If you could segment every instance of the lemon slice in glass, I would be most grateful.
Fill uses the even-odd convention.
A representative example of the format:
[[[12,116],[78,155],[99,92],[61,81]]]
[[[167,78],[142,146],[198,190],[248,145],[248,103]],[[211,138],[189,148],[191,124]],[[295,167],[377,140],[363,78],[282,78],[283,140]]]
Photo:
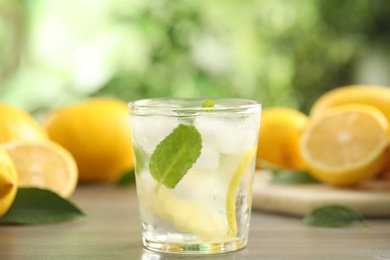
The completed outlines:
[[[253,162],[255,157],[256,147],[253,147],[242,155],[228,155],[219,171],[211,172],[203,170],[190,169],[187,173],[174,189],[170,189],[163,187],[157,192],[151,184],[154,181],[149,174],[141,174],[138,178],[150,178],[150,180],[143,180],[136,183],[144,186],[138,188],[142,191],[138,194],[140,202],[141,214],[143,219],[148,219],[153,223],[153,216],[146,216],[150,210],[164,221],[168,222],[176,229],[182,232],[187,232],[195,234],[200,240],[224,241],[237,235],[236,206],[236,193],[242,179],[249,170],[248,166]]]

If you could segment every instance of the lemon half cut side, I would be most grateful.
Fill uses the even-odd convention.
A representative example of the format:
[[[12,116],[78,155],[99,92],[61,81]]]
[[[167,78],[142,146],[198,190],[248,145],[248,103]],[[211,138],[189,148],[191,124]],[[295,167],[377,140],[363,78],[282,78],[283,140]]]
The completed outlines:
[[[338,186],[347,186],[354,185],[364,180],[369,179],[379,173],[384,163],[386,151],[389,144],[387,132],[389,127],[386,118],[381,111],[368,105],[352,104],[340,106],[328,111],[325,115],[313,121],[303,134],[301,146],[302,155],[310,172],[321,181]]]
[[[71,197],[77,185],[78,174],[76,162],[68,151],[59,145],[53,142],[14,141],[3,144],[2,146],[8,153],[14,162],[18,176],[18,187],[36,187],[53,191],[65,198]]]

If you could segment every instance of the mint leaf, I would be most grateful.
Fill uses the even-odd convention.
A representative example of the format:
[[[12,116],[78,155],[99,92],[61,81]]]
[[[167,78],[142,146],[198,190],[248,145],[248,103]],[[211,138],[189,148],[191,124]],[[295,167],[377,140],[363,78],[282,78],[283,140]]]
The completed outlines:
[[[214,107],[214,101],[212,100],[208,100],[204,101],[201,107]],[[213,110],[206,110],[207,112],[211,112]]]
[[[214,103],[213,100],[206,100],[202,105],[202,107],[214,107]]]
[[[328,205],[315,209],[309,214],[304,218],[303,222],[308,225],[314,226],[327,227],[342,227],[349,226],[353,224],[357,224],[359,223],[363,225],[367,226],[367,223],[361,213],[350,208],[339,205]]]
[[[84,216],[84,213],[69,201],[65,199],[53,192],[48,190],[37,188],[19,188],[14,201],[7,213],[0,218],[0,223],[29,224],[44,224],[60,222],[70,220]]]
[[[174,188],[196,161],[200,154],[202,146],[202,141],[201,136],[197,129],[194,126],[190,125],[179,124],[164,140],[159,143],[151,156],[149,166],[150,172],[153,177],[158,183],[156,190],[157,192],[161,184],[162,184],[168,188]]]
[[[135,173],[137,174],[142,171],[140,170],[146,167],[148,158],[147,154],[144,149],[140,146],[137,145],[133,147],[133,148],[135,160]]]
[[[289,169],[280,167],[271,163],[267,162],[263,160],[258,161],[260,167],[271,172],[272,177],[271,178],[270,183],[275,184],[307,184],[320,183],[318,180],[313,177],[307,172],[299,170]]]
[[[280,170],[276,171],[273,171],[272,174],[272,179],[271,177],[270,183],[275,184],[307,184],[320,183],[319,181],[306,172],[297,170]]]
[[[133,185],[135,182],[135,173],[134,169],[129,171],[128,171],[121,175],[119,179],[116,182],[117,186],[122,187]]]
[[[274,164],[264,160],[261,160],[261,159],[257,161],[258,166],[263,169],[266,170],[270,171],[270,172],[274,173],[282,169],[278,166]]]

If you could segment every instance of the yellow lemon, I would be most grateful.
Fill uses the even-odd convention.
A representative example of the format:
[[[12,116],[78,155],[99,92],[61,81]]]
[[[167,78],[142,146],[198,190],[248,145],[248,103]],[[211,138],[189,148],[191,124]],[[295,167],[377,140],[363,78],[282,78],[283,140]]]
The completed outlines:
[[[323,95],[314,103],[310,112],[310,118],[314,119],[319,117],[324,114],[328,110],[340,105],[353,104],[353,103],[373,106],[381,111],[390,123],[390,87],[383,86],[365,85],[349,85],[336,88],[327,92]],[[389,149],[387,156],[383,171],[390,171],[390,151]],[[390,136],[390,127],[389,129],[389,138]]]
[[[389,144],[389,141],[387,133],[389,125],[383,113],[377,109],[371,106],[354,104],[336,107],[326,113],[322,116],[312,122],[304,132],[301,143],[301,147],[302,155],[310,172],[317,178],[323,182],[338,186],[350,186],[371,178],[379,173],[385,159],[386,150]]]
[[[301,157],[299,146],[301,135],[309,121],[308,117],[301,112],[290,108],[282,107],[271,107],[263,110],[261,117],[260,131],[258,145],[257,156],[258,160],[263,160],[284,168],[296,169],[300,169],[304,168],[304,163]]]
[[[79,171],[79,182],[104,181],[108,181],[116,179],[125,171],[134,168],[132,145],[129,116],[127,104],[121,101],[113,99],[105,99],[95,98],[67,106],[53,112],[48,115],[43,124],[49,135],[53,141],[57,142],[70,151],[77,163]]]
[[[390,123],[390,87],[381,86],[359,85],[350,85],[336,88],[327,92],[320,97],[313,105],[310,112],[310,117],[315,118],[319,117],[324,114],[328,110],[334,107],[353,103],[373,106],[380,110],[385,116]]]
[[[73,158],[69,152],[59,145],[53,142],[14,141],[2,144],[1,146],[7,151],[15,165],[18,175],[18,187],[36,187],[50,190],[66,198],[70,197],[73,193],[77,184],[77,167]]]
[[[36,122],[34,120],[28,113],[21,109],[14,106],[3,103],[0,103],[0,143],[2,143],[14,140],[28,140],[43,141],[48,140],[47,134],[43,128]]]
[[[17,190],[17,175],[16,170],[12,161],[12,160],[6,152],[5,150],[0,147],[0,217],[4,215],[8,210],[14,200]]]

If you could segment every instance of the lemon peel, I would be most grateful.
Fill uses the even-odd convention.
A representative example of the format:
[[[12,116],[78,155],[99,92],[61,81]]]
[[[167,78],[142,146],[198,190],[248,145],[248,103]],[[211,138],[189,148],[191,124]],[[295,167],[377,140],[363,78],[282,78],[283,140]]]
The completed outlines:
[[[43,119],[43,125],[47,132],[51,140],[59,144],[68,150],[76,160],[79,172],[79,182],[111,182],[117,180],[123,173],[133,169],[134,165],[131,132],[128,108],[126,103],[120,100],[107,98],[93,98],[67,105],[52,111]]]
[[[6,213],[13,202],[16,195],[17,189],[17,175],[15,167],[10,157],[5,150],[0,147],[0,217]]]
[[[302,170],[306,167],[299,151],[299,145],[302,132],[307,126],[309,122],[309,117],[298,110],[286,107],[270,107],[263,110],[261,116],[261,120],[258,143],[257,154],[257,158],[259,162],[257,166],[261,168],[260,162],[264,161],[275,165],[281,168]]]
[[[253,147],[253,148],[246,152],[240,163],[237,168],[230,182],[227,195],[226,206],[226,214],[229,228],[228,237],[234,237],[237,233],[237,225],[235,207],[235,197],[237,189],[240,183],[242,178],[247,170],[250,163],[254,157],[257,147]]]
[[[4,196],[10,192],[14,186],[14,184],[12,178],[9,176],[4,174],[0,174],[0,198]]]
[[[48,136],[46,132],[34,119],[29,113],[25,111],[20,108],[4,103],[0,103],[0,143],[4,143],[15,140],[25,140],[44,141],[48,141]]]

